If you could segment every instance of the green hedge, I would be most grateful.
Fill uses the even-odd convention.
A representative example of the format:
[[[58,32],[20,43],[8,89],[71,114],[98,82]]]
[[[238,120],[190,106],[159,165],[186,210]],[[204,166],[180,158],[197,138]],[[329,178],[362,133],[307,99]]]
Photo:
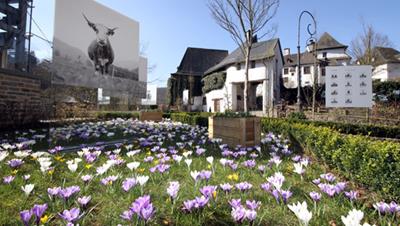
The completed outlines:
[[[322,160],[331,167],[337,169],[350,180],[355,181],[364,185],[370,189],[385,195],[385,198],[389,199],[400,200],[400,143],[385,141],[378,141],[370,139],[366,139],[365,136],[355,135],[345,135],[332,129],[325,127],[319,127],[309,124],[276,119],[264,118],[262,122],[263,131],[267,132],[270,131],[275,133],[291,135],[293,137],[308,150],[312,152],[316,157]]]
[[[126,118],[124,119],[131,118],[139,118],[139,112],[123,111],[98,111],[100,112],[96,112],[96,118],[101,119],[107,119],[122,118]]]
[[[333,129],[337,131],[345,134],[362,135],[374,137],[387,138],[400,138],[400,127],[396,126],[372,125],[374,124],[357,124],[337,122],[325,121],[314,121],[294,119],[285,119],[295,122],[306,124],[311,124],[317,126],[327,127]],[[286,120],[284,119],[276,119],[279,120]]]
[[[208,117],[213,114],[204,112],[202,113],[171,113],[170,116],[171,120],[175,121],[180,122],[191,125],[198,125],[204,127],[208,127]]]

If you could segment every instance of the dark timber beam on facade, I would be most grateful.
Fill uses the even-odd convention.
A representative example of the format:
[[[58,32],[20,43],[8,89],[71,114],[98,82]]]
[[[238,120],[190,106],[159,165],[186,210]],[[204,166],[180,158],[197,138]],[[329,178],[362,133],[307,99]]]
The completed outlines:
[[[9,1],[9,3],[6,1],[0,1],[0,12],[6,15],[11,15],[17,17],[18,17],[19,13],[18,14],[18,9],[15,8],[9,5],[11,3],[19,3],[19,0],[15,0],[13,1]]]

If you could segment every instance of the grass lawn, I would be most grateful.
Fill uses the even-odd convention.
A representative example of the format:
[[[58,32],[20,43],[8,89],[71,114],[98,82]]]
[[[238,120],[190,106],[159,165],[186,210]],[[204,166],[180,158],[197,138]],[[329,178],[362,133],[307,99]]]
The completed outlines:
[[[312,215],[308,225],[345,225],[341,218],[348,215],[350,210],[356,209],[365,213],[360,225],[365,222],[378,225],[398,225],[400,208],[390,205],[380,213],[373,207],[376,203],[385,199],[346,180],[334,172],[330,172],[324,165],[280,136],[272,134],[263,134],[263,143],[260,147],[230,149],[215,140],[208,140],[205,128],[195,127],[167,121],[155,124],[128,120],[116,120],[107,122],[79,125],[53,130],[50,145],[73,145],[128,137],[133,144],[121,144],[111,148],[103,148],[101,144],[91,147],[83,147],[79,152],[63,153],[62,148],[52,149],[48,152],[36,152],[45,146],[37,145],[50,137],[34,136],[44,131],[33,131],[20,135],[18,140],[26,145],[9,142],[0,146],[0,197],[0,225],[23,225],[20,212],[26,210],[23,214],[28,225],[34,225],[39,214],[39,224],[48,225],[119,225],[233,225],[237,224],[252,225],[299,225],[299,221],[289,206],[298,202],[307,202],[307,209]],[[318,192],[321,196],[320,201],[314,201],[309,192]],[[21,187],[29,184],[34,185],[33,190],[26,188],[24,192]],[[34,138],[40,141],[33,146],[27,145]],[[351,191],[357,192],[351,201],[349,197]],[[90,200],[86,205],[84,199],[85,195]],[[48,204],[41,208],[34,204]],[[239,198],[242,205],[237,204]]]

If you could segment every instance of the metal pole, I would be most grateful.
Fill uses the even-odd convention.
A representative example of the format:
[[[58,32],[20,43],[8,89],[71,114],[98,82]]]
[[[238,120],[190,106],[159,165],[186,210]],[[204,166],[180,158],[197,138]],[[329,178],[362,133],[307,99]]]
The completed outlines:
[[[33,11],[33,0],[31,0],[30,11],[30,17],[29,32],[28,47],[28,51],[27,68],[27,72],[30,73],[31,69],[30,65],[31,63],[31,54],[30,56],[31,49],[31,45],[32,29]]]
[[[297,104],[298,112],[301,112],[302,108],[301,103],[301,78],[300,67],[301,63],[300,48],[300,31],[301,19],[303,15],[304,14],[308,14],[311,18],[313,22],[314,31],[311,31],[310,28],[312,24],[308,24],[307,29],[308,34],[312,37],[312,36],[316,34],[316,23],[315,19],[312,14],[308,11],[302,11],[298,19],[298,39],[297,52],[298,50],[297,57],[297,80],[298,84],[297,91]]]

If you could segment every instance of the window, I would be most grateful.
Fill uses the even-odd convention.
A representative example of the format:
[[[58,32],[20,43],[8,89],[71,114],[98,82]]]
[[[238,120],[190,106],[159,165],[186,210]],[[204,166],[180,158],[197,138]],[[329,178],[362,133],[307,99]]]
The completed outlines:
[[[255,61],[251,61],[251,66],[250,64],[251,68],[255,68],[256,66],[256,62]]]
[[[325,68],[321,68],[321,76],[325,76],[326,74],[326,69]]]
[[[283,78],[283,80],[285,84],[289,82],[289,78],[288,77],[284,77],[286,78]]]
[[[284,74],[288,74],[289,73],[289,69],[288,68],[284,68]]]
[[[327,58],[327,52],[323,52],[322,55],[323,58]]]
[[[306,66],[303,68],[304,74],[310,74],[310,66]]]
[[[236,69],[239,70],[241,69],[241,64],[239,63],[237,64],[236,65]]]

